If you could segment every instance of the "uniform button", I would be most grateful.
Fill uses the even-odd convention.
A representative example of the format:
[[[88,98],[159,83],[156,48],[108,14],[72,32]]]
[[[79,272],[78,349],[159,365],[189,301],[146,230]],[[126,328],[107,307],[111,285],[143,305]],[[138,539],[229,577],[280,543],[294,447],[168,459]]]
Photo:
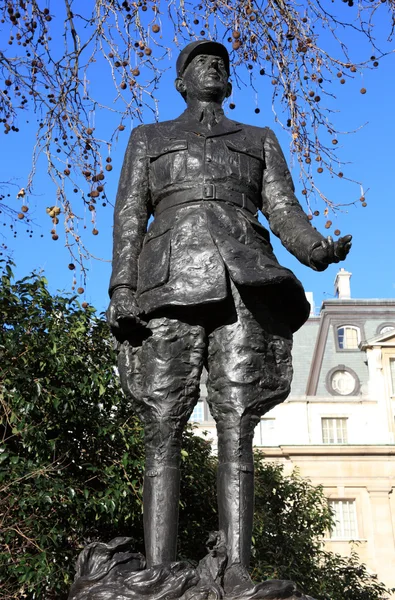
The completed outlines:
[[[206,162],[210,162],[213,160],[209,157],[207,157],[206,160]]]

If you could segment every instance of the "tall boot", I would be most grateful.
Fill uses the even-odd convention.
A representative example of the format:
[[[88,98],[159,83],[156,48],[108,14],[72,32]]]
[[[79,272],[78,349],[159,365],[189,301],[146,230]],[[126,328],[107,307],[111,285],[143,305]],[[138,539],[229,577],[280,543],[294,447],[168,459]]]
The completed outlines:
[[[246,464],[235,462],[221,463],[218,468],[217,484],[219,519],[219,527],[225,534],[228,553],[228,564],[241,564],[247,568],[250,560],[254,505],[254,469],[253,464]]]
[[[168,564],[176,560],[179,500],[180,476],[179,467],[161,466],[147,470],[144,477],[143,500],[144,511],[143,517],[145,545],[147,564],[148,568],[161,564]]]

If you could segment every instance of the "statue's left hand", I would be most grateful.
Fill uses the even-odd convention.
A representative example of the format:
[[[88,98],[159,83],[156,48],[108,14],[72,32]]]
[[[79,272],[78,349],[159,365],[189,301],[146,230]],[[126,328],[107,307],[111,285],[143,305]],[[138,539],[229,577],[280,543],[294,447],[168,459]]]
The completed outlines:
[[[331,236],[329,236],[324,240],[313,246],[310,256],[310,263],[313,268],[318,271],[322,271],[327,268],[328,265],[332,263],[337,263],[344,260],[348,254],[351,248],[352,235],[346,235],[334,242]]]

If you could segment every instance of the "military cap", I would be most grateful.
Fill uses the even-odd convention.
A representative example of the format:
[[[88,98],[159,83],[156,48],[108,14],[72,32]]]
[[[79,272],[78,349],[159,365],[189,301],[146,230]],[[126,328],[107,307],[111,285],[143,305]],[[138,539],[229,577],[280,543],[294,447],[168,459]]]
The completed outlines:
[[[219,56],[224,60],[226,69],[229,76],[230,72],[230,63],[228,51],[225,46],[218,42],[210,40],[198,40],[188,44],[180,53],[177,60],[176,65],[177,76],[181,77],[189,63],[199,54],[206,54]]]

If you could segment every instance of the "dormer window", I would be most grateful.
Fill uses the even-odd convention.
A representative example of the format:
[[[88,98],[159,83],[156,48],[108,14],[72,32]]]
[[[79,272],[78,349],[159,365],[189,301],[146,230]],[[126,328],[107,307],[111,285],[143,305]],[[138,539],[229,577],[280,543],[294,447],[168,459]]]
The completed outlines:
[[[348,325],[344,325],[337,328],[337,333],[338,345],[339,349],[347,349],[348,350],[357,349],[360,342],[360,331],[358,327]]]

